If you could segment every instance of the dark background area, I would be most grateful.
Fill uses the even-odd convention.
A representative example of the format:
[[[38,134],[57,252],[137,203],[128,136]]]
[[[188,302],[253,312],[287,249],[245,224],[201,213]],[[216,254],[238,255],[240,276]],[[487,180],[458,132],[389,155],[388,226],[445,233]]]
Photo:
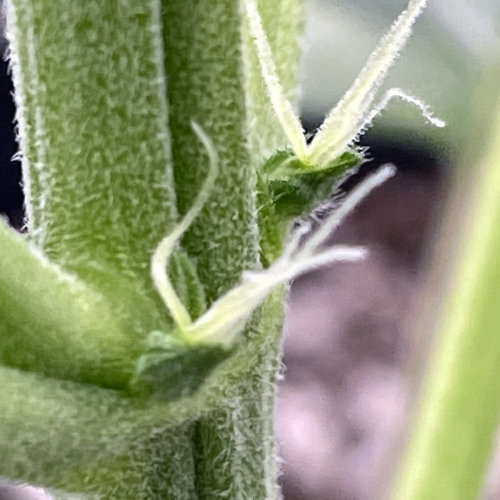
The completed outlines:
[[[15,108],[12,96],[13,90],[12,84],[9,74],[8,65],[6,55],[7,49],[5,40],[0,37],[0,52],[2,55],[0,62],[0,214],[7,217],[11,224],[17,227],[21,227],[23,219],[21,179],[20,164],[18,161],[11,161],[17,149],[15,139],[14,124]]]

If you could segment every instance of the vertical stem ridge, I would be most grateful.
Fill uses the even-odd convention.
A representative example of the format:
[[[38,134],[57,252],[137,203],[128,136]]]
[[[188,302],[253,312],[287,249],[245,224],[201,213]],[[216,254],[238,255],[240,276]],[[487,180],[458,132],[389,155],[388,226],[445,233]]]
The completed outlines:
[[[240,279],[242,270],[257,267],[259,258],[256,204],[255,198],[256,172],[265,157],[287,144],[274,116],[263,84],[253,45],[244,22],[241,1],[226,0],[219,2],[209,1],[163,0],[164,35],[167,72],[170,76],[168,91],[177,194],[180,212],[185,213],[191,205],[205,177],[208,160],[190,128],[190,121],[194,120],[204,128],[215,143],[220,161],[218,182],[212,197],[183,240],[183,245],[197,262],[199,275],[206,288],[208,300],[213,301]],[[197,490],[200,499],[219,498],[243,499],[252,498],[277,498],[274,437],[272,433],[274,384],[277,370],[284,294],[280,292],[272,295],[256,315],[248,332],[248,344],[215,375],[212,388],[224,398],[217,409],[198,421],[195,435]],[[265,25],[270,32],[278,68],[287,92],[295,92],[299,50],[298,36],[302,23],[302,0],[275,0],[262,3]]]
[[[9,30],[12,47],[12,57],[21,128],[25,181],[29,186],[30,227],[36,240],[50,257],[85,274],[84,267],[113,268],[121,274],[147,282],[150,254],[176,218],[175,197],[171,165],[159,5],[159,0],[148,0],[139,4],[132,0],[69,2],[62,0],[10,0]]]
[[[220,393],[225,391],[223,402],[217,409],[198,421],[195,435],[197,491],[200,499],[225,498],[244,500],[248,498],[275,499],[279,497],[279,488],[277,482],[276,447],[274,431],[274,411],[275,379],[280,366],[281,346],[280,337],[282,325],[285,290],[281,289],[272,293],[255,317],[250,328],[249,344],[236,355],[221,372],[212,383],[227,386],[227,380],[231,380],[232,386],[218,389]]]
[[[17,139],[20,144],[22,155],[22,166],[23,188],[28,228],[32,238],[35,240],[40,238],[40,228],[42,223],[40,219],[44,203],[43,194],[39,191],[40,183],[39,177],[41,165],[40,160],[41,151],[37,145],[40,141],[42,126],[40,122],[40,106],[36,100],[37,94],[33,90],[40,87],[37,75],[35,50],[34,52],[33,16],[29,2],[21,4],[14,8],[12,2],[6,1],[7,35],[10,40],[9,51],[9,60],[15,87],[16,119],[18,134]],[[24,19],[24,25],[21,31],[19,19]],[[24,43],[16,43],[22,39]]]
[[[239,2],[226,0],[219,2],[208,0],[163,0],[164,37],[167,73],[172,76],[168,86],[173,155],[179,209],[182,214],[189,209],[206,176],[208,161],[206,153],[191,129],[190,122],[194,120],[204,129],[214,143],[219,159],[219,174],[213,194],[183,239],[183,246],[197,262],[199,276],[205,286],[209,303],[217,298],[239,280],[243,270],[254,267],[258,261],[258,236],[255,201],[255,169],[251,164],[246,134],[247,130],[240,33],[241,21]]]

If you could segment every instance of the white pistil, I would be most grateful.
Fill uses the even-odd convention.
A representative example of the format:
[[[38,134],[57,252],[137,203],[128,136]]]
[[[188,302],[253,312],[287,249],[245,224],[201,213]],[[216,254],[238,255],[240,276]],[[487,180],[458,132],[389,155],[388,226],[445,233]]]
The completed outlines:
[[[442,128],[446,126],[446,122],[435,116],[426,104],[421,100],[407,93],[403,90],[398,88],[390,88],[384,95],[378,104],[376,104],[365,120],[360,126],[358,134],[370,127],[374,119],[385,109],[392,99],[397,98],[416,107],[424,118],[432,125],[438,128]]]
[[[353,84],[341,100],[328,115],[319,130],[310,146],[310,160],[313,165],[327,163],[341,154],[357,136],[364,121],[369,113],[377,90],[380,86],[387,72],[397,58],[410,35],[414,24],[426,5],[427,0],[410,0],[407,9],[402,12],[389,31],[381,40],[379,44],[369,58],[366,64]]]
[[[179,223],[159,244],[152,257],[151,266],[151,276],[157,290],[170,312],[174,321],[181,332],[184,332],[192,323],[189,313],[177,295],[168,275],[167,270],[168,262],[179,240],[202,209],[212,190],[218,173],[218,162],[216,150],[212,142],[200,126],[193,121],[191,124],[194,131],[204,146],[209,157],[209,171],[204,183],[192,206]]]

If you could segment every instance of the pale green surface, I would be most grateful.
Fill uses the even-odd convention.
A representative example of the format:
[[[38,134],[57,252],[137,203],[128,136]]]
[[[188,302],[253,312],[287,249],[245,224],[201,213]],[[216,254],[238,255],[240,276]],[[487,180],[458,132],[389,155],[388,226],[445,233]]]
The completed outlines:
[[[86,493],[91,498],[144,500],[170,498],[188,499],[195,498],[193,480],[194,475],[189,425],[186,419],[187,403],[180,414],[153,403],[126,398],[115,392],[41,377],[0,367],[0,384],[3,393],[0,402],[0,448],[2,452],[1,475],[10,479],[26,481],[72,492]]]
[[[472,150],[476,153],[473,159],[474,172],[469,168],[469,196],[464,199],[455,198],[454,210],[462,210],[462,215],[459,233],[453,230],[458,253],[446,257],[456,259],[451,266],[451,276],[445,290],[445,303],[437,322],[435,344],[418,404],[416,421],[410,428],[410,444],[393,496],[394,500],[471,500],[477,498],[493,448],[500,406],[500,213],[500,98],[484,107],[487,114],[494,110],[491,130],[482,124],[478,127],[486,132],[480,143]],[[467,211],[463,211],[463,203],[467,203]]]
[[[257,166],[278,146],[284,147],[286,143],[274,121],[261,83],[257,78],[257,62],[253,59],[244,63],[242,57],[254,51],[245,29],[242,47],[238,42],[244,28],[238,2],[229,1],[180,2],[164,2],[164,21],[173,30],[165,29],[166,71],[177,76],[168,86],[174,163],[180,211],[184,213],[189,207],[206,174],[206,154],[189,127],[191,118],[200,124],[214,140],[220,162],[219,179],[213,195],[183,241],[191,257],[196,259],[201,280],[205,284],[209,302],[240,280],[241,270],[258,266],[259,256],[255,187]],[[274,389],[281,325],[282,296],[263,306],[262,320],[256,319],[250,332],[250,343],[236,359],[230,360],[221,368],[229,395],[219,410],[195,424],[195,438],[197,469],[197,488],[200,498],[276,498],[277,493],[274,442],[272,424]],[[262,18],[274,41],[275,55],[285,87],[292,95],[298,67],[298,35],[301,25],[301,2],[294,0],[266,0]],[[215,377],[209,386],[218,392],[224,389]],[[223,20],[229,25],[222,32],[217,20]],[[206,44],[208,39],[215,39],[215,47]]]
[[[75,277],[68,274],[27,246],[26,238],[16,233],[0,220],[0,360],[4,364],[42,373],[56,377],[73,379],[105,386],[125,387],[134,367],[134,361],[141,350],[140,342],[126,329],[107,300],[97,291],[87,286]]]
[[[264,29],[272,51],[273,58],[280,81],[285,93],[292,105],[296,108],[299,94],[296,83],[298,79],[301,48],[303,38],[300,34],[292,40],[289,33],[302,33],[304,22],[304,2],[300,0],[283,0],[276,2],[265,0],[259,0],[258,5]],[[259,166],[278,150],[290,146],[283,132],[271,107],[255,51],[255,45],[251,41],[246,21],[243,26],[243,34],[246,42],[243,46],[245,76],[247,92],[246,97],[248,118],[249,124],[259,121],[259,127],[248,127],[248,136],[253,163]],[[264,134],[259,133],[260,126],[265,127],[268,133]]]
[[[176,217],[170,158],[164,74],[162,64],[161,27],[157,2],[153,0],[142,1],[112,0],[105,2],[67,2],[62,1],[13,1],[18,14],[9,18],[9,30],[16,41],[19,63],[28,72],[15,71],[16,88],[21,100],[26,94],[29,106],[21,108],[22,123],[27,123],[33,133],[21,133],[24,140],[35,148],[38,156],[32,159],[27,147],[23,167],[29,170],[30,184],[34,192],[30,228],[36,240],[50,257],[72,267],[92,264],[108,270],[111,265],[117,272],[136,279],[147,271],[151,252]],[[30,112],[35,115],[30,123]]]
[[[8,12],[7,26],[13,52],[12,61],[23,158],[23,175],[26,183],[30,237],[47,256],[100,289],[140,340],[151,329],[165,328],[165,315],[157,308],[161,302],[154,292],[148,271],[151,252],[176,219],[175,196],[173,188],[162,55],[159,7],[154,0],[141,2],[118,0],[107,2],[28,1],[14,0]]]
[[[381,113],[373,111],[370,115],[370,110],[375,110],[384,97],[377,97],[377,92],[384,81],[388,71],[393,65],[410,37],[414,23],[426,6],[427,0],[410,0],[406,8],[393,23],[390,29],[382,38],[353,83],[325,119],[311,143],[310,152],[310,163],[320,166],[340,155],[367,127],[371,126],[373,118]],[[382,111],[386,106],[381,106]]]
[[[199,276],[207,291],[207,298],[211,301],[238,281],[242,270],[255,266],[258,259],[258,231],[255,219],[255,203],[253,191],[255,176],[250,160],[245,135],[247,129],[241,47],[241,20],[238,2],[226,0],[219,2],[203,0],[197,2],[183,1],[163,1],[162,8],[165,61],[167,74],[171,75],[167,91],[168,95],[176,185],[180,212],[185,213],[192,203],[206,176],[208,164],[206,152],[191,128],[191,121],[198,123],[213,140],[219,157],[219,175],[212,195],[184,238],[183,243],[189,255],[197,261]]]

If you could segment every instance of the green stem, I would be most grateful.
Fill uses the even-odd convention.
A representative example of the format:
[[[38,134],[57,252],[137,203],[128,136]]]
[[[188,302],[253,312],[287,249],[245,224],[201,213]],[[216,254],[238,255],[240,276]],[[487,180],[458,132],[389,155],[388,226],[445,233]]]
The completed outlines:
[[[199,497],[208,499],[226,496],[232,499],[260,498],[273,499],[278,497],[277,473],[274,425],[274,409],[275,381],[280,365],[281,345],[280,341],[283,315],[283,301],[286,290],[277,290],[271,294],[250,325],[248,345],[229,361],[209,384],[216,385],[213,389],[216,394],[221,392],[220,381],[224,381],[223,403],[197,423],[195,441],[197,472],[196,483]]]
[[[168,95],[176,187],[180,212],[185,213],[191,206],[204,181],[208,167],[206,151],[192,130],[191,121],[198,123],[212,140],[219,158],[219,175],[211,197],[183,239],[183,244],[190,256],[197,260],[199,277],[207,290],[207,299],[211,302],[239,281],[242,271],[255,266],[258,260],[258,232],[255,214],[255,171],[250,162],[246,133],[248,124],[246,115],[243,64],[241,49],[241,19],[239,2],[232,0],[217,2],[209,0],[162,0],[163,11],[165,63],[167,74],[176,76],[169,80]]]
[[[437,335],[418,407],[416,422],[411,428],[409,448],[392,498],[399,500],[465,500],[477,498],[492,451],[500,410],[500,378],[498,374],[500,363],[500,168],[500,100],[497,96],[495,106],[496,110],[491,128],[481,142],[484,148],[473,160],[476,179],[467,182],[473,186],[471,201],[466,199],[468,212],[460,227],[460,242],[458,256],[449,285],[448,298],[437,326]],[[455,210],[465,203],[462,197],[454,206]]]
[[[23,157],[24,178],[29,187],[27,202],[30,234],[47,255],[91,281],[95,279],[96,272],[110,272],[132,279],[146,289],[150,288],[148,269],[152,251],[176,219],[161,36],[161,21],[158,2],[154,0],[141,1],[125,0],[70,2],[63,0],[12,0],[8,15],[8,27],[11,44]]]
[[[213,195],[182,242],[198,264],[198,273],[206,288],[209,301],[214,300],[239,280],[243,270],[256,267],[259,260],[256,201],[256,171],[268,155],[288,145],[272,112],[263,83],[253,43],[248,34],[240,1],[164,1],[165,50],[167,73],[177,77],[169,81],[168,89],[177,193],[181,212],[188,210],[206,174],[206,155],[193,134],[190,125],[191,119],[200,123],[214,141],[220,161],[219,179]],[[276,498],[277,494],[273,423],[274,380],[277,374],[283,303],[283,295],[279,293],[268,300],[254,319],[247,345],[216,374],[206,389],[221,394],[217,409],[197,423],[195,440],[197,471],[197,491],[200,498]],[[269,32],[280,74],[287,92],[293,95],[296,87],[299,49],[299,35],[302,25],[302,0],[262,1],[264,23]]]
[[[2,323],[17,333],[2,336],[1,358],[3,362],[64,378],[123,388],[133,369],[133,362],[141,349],[140,345],[150,331],[171,329],[168,316],[150,278],[149,268],[151,256],[157,244],[177,220],[171,160],[159,2],[152,0],[138,3],[132,0],[103,2],[95,0],[83,2],[14,0],[9,3],[8,24],[15,84],[29,223],[29,237],[45,255],[94,289],[76,299],[84,285],[72,293],[71,286],[55,285],[63,276],[40,265],[26,250],[20,250],[19,263],[7,265],[15,254],[6,257],[4,279],[17,283],[4,293],[12,303],[8,318]],[[23,289],[32,300],[26,304],[18,299]],[[26,290],[32,278],[34,285],[32,291]],[[30,262],[26,269],[21,269],[25,260]],[[42,275],[49,279],[44,285]]]
[[[256,201],[256,172],[263,158],[286,144],[264,98],[257,62],[244,60],[254,50],[245,29],[240,1],[182,0],[122,0],[71,2],[64,0],[13,0],[9,20],[24,158],[24,175],[29,183],[30,235],[52,261],[76,275],[103,298],[97,305],[114,312],[117,331],[95,318],[96,337],[102,332],[103,354],[121,350],[122,334],[127,353],[133,360],[137,347],[150,331],[169,332],[168,316],[149,278],[150,257],[158,243],[177,221],[176,196],[181,214],[189,209],[206,175],[207,155],[190,127],[193,120],[200,124],[216,145],[220,174],[213,194],[181,243],[197,269],[209,303],[240,281],[242,270],[259,267],[259,234]],[[0,475],[105,498],[183,499],[214,498],[231,492],[231,498],[275,498],[277,494],[274,440],[272,429],[274,382],[277,371],[284,296],[281,290],[273,294],[255,314],[236,353],[221,365],[194,396],[169,404],[130,398],[120,393],[0,368],[0,383],[5,389],[0,408]],[[264,24],[271,32],[279,71],[288,92],[296,85],[300,0],[265,0]],[[46,325],[34,322],[19,338],[31,340],[40,332],[39,348],[46,358],[52,352],[44,337],[54,323],[54,341],[71,343],[72,322],[59,327],[56,313]],[[62,289],[56,287],[43,299],[44,289],[36,289],[37,302],[28,315],[46,314],[52,303],[65,303]],[[8,323],[5,336],[21,325],[22,307],[15,304],[16,320]],[[11,270],[17,283],[29,283],[28,277]],[[19,285],[11,297],[23,297],[25,290]],[[78,323],[80,310],[69,297]],[[71,366],[72,353],[60,357]],[[102,385],[98,376],[87,381]],[[33,367],[43,372],[44,361]],[[30,362],[18,363],[31,370]]]

